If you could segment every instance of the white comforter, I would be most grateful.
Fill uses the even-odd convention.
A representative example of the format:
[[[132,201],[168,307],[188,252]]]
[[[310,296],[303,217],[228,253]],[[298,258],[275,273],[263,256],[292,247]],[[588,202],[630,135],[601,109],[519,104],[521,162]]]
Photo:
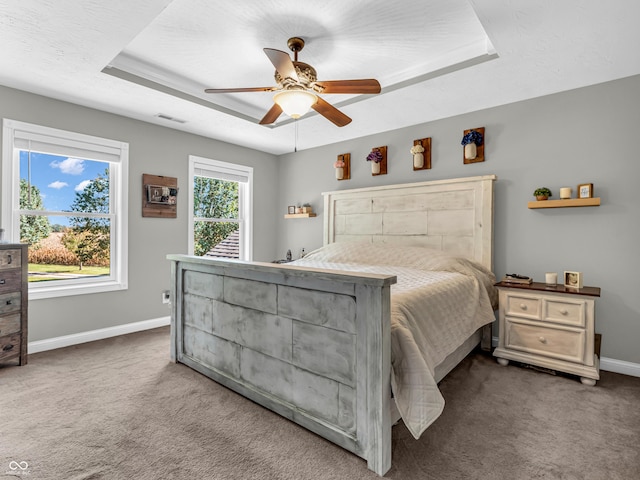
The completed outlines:
[[[391,287],[391,327],[392,389],[397,406],[405,424],[415,438],[419,438],[426,428],[443,412],[444,401],[434,378],[434,368],[480,327],[494,320],[493,310],[497,303],[494,274],[481,265],[466,259],[451,256],[437,250],[384,244],[334,243],[309,253],[305,258],[295,261],[295,265],[332,269],[397,275],[398,283]]]

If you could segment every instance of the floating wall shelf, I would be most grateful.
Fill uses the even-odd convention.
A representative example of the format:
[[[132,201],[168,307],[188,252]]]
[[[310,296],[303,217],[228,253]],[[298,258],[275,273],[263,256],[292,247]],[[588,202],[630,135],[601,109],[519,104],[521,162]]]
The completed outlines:
[[[553,208],[580,207],[600,206],[600,198],[574,198],[576,199],[557,200],[535,201],[528,202],[528,209]]]
[[[302,213],[300,214],[285,214],[284,217],[285,219],[298,218],[305,218],[316,217],[316,214],[314,213]]]

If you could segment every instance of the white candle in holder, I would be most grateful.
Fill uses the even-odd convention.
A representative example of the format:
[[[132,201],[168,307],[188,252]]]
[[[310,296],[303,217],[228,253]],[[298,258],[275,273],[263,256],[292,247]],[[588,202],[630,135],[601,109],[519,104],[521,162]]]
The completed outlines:
[[[548,272],[550,273],[545,273],[545,281],[547,285],[556,285],[557,283],[557,273],[553,272]]]
[[[563,199],[570,199],[571,197],[572,189],[569,187],[564,187],[560,188],[560,198]]]

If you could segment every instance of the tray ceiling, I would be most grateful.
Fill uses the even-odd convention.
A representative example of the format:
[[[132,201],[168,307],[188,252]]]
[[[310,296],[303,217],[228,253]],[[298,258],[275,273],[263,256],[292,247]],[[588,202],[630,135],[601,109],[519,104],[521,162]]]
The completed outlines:
[[[0,84],[265,151],[280,154],[313,147],[640,73],[640,58],[635,51],[640,35],[632,21],[640,15],[640,3],[630,0],[605,3],[586,0],[512,2],[508,0],[427,0],[350,2],[331,0],[313,4],[294,0],[247,0],[240,2],[213,2],[202,0],[110,1],[85,0],[80,9],[75,2],[49,2],[42,0],[23,0],[0,5],[0,38],[4,44],[0,57]],[[272,92],[204,94],[204,88],[274,86],[274,69],[262,49],[266,47],[287,51],[287,38],[300,35],[307,42],[298,59],[315,67],[319,80],[377,78],[383,87],[380,95],[326,95],[322,97],[354,119],[352,123],[340,129],[313,111],[297,121],[298,134],[294,134],[294,122],[284,115],[271,127],[257,124],[272,104]]]

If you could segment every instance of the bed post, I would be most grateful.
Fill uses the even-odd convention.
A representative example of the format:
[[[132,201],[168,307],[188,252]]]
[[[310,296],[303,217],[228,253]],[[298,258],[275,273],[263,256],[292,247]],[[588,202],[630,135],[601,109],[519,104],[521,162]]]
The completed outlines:
[[[358,412],[358,430],[365,433],[362,438],[367,444],[362,446],[368,463],[368,468],[382,476],[391,468],[391,447],[390,368],[391,364],[390,345],[390,286],[376,287],[365,285],[356,286],[358,330],[358,358],[366,361],[366,374],[358,379],[359,385],[358,391],[366,394],[367,399],[359,399],[359,405],[366,404],[367,408]]]

